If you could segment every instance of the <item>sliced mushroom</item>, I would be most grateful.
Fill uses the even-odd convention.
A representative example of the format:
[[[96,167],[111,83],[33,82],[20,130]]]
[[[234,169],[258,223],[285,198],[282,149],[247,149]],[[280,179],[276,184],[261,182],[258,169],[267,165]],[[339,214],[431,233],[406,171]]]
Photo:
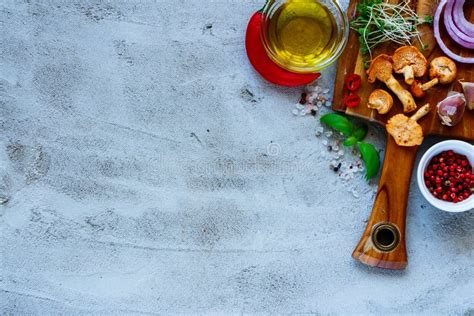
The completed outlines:
[[[377,110],[379,114],[386,114],[391,108],[393,104],[393,99],[391,95],[387,92],[384,90],[380,89],[376,89],[369,95],[367,107],[370,108],[375,109]]]
[[[448,84],[452,83],[455,79],[457,74],[457,67],[455,63],[450,58],[442,56],[443,57],[438,57],[432,60],[430,64],[430,69],[429,73],[431,80],[423,84],[419,81],[415,80],[411,86],[411,91],[415,97],[420,98],[424,97],[426,95],[426,91],[434,86],[439,83],[444,84]]]
[[[415,77],[421,77],[425,75],[428,68],[428,63],[426,59],[416,46],[402,46],[395,51],[393,55],[393,67],[395,72],[400,74],[404,74],[405,82],[411,85],[413,82]]]
[[[400,100],[403,106],[403,111],[406,113],[416,110],[416,104],[411,93],[403,88],[397,80],[393,77],[392,72],[393,68],[392,61],[391,57],[385,54],[381,54],[372,60],[371,64],[367,72],[368,76],[368,82],[373,83],[377,80],[384,82],[390,90],[394,92]]]
[[[408,117],[403,114],[398,114],[390,118],[386,126],[388,132],[394,139],[397,145],[409,147],[419,145],[423,142],[423,131],[421,126],[416,122],[422,117],[429,113],[430,109],[429,104],[426,104],[417,111],[412,117]]]

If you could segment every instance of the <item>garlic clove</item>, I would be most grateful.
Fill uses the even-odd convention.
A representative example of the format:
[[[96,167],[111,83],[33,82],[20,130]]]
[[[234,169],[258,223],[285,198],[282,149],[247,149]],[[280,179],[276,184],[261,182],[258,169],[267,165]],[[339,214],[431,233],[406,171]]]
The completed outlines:
[[[464,82],[460,81],[461,84],[467,101],[467,106],[469,110],[474,110],[474,82]]]
[[[441,120],[443,125],[449,126],[453,126],[457,124],[461,121],[465,111],[466,103],[467,103],[464,94],[456,92],[449,93],[447,98],[437,104],[437,113]]]

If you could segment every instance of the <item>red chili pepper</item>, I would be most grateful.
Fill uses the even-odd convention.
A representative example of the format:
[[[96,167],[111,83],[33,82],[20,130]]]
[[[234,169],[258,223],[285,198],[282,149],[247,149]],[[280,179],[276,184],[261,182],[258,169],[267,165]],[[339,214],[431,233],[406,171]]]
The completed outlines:
[[[269,58],[262,43],[260,36],[260,29],[261,31],[263,17],[261,12],[259,11],[252,16],[247,26],[246,39],[246,48],[248,57],[255,70],[263,77],[267,80],[275,84],[291,87],[305,85],[310,83],[317,79],[320,75],[319,73],[308,73],[310,74],[294,73],[286,70],[280,67]]]
[[[345,96],[343,102],[345,106],[350,108],[358,106],[361,102],[361,99],[358,95],[354,94],[350,94]]]
[[[362,81],[360,75],[356,74],[351,74],[346,77],[345,82],[346,88],[350,91],[356,91],[360,88]]]

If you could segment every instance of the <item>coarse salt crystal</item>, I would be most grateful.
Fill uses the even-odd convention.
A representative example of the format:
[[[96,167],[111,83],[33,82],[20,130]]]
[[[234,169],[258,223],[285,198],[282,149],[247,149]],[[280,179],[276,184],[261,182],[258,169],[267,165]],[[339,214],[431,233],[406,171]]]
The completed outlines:
[[[6,204],[9,200],[10,199],[6,196],[0,196],[0,205]]]
[[[356,198],[359,198],[360,196],[358,192],[354,189],[351,190],[352,195]]]

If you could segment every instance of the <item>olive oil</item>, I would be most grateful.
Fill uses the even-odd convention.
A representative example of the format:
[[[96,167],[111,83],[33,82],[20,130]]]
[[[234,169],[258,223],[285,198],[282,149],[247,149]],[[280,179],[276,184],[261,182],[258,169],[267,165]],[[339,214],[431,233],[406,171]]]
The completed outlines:
[[[277,62],[288,68],[311,67],[318,64],[332,56],[340,40],[334,15],[328,8],[317,0],[290,0],[276,10],[269,19],[267,26],[266,34],[270,45],[277,56],[271,56]]]

